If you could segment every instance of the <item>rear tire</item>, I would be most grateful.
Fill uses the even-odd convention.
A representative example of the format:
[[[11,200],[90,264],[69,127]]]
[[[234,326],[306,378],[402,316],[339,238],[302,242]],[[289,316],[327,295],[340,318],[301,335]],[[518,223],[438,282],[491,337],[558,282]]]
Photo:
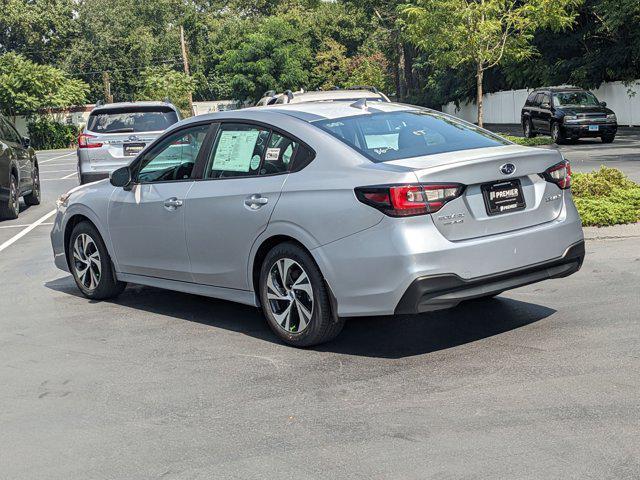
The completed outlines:
[[[0,203],[0,218],[10,220],[18,218],[19,212],[19,200],[18,181],[17,176],[11,172],[9,186],[9,195],[7,200]]]
[[[31,193],[23,197],[26,205],[32,206],[39,205],[41,201],[41,191],[39,175],[39,170],[37,165],[35,165],[32,174],[32,189]]]
[[[321,273],[310,254],[294,243],[286,242],[276,246],[266,255],[261,268],[259,282],[259,293],[264,315],[272,331],[287,344],[298,347],[309,347],[330,341],[340,333],[344,325],[344,319],[340,319],[332,314],[329,292]]]
[[[73,229],[67,249],[67,256],[71,272],[78,287],[84,296],[93,300],[102,300],[117,297],[126,287],[126,283],[117,280],[111,259],[103,240],[94,225],[85,221],[77,224]]]
[[[614,139],[615,139],[615,135],[604,135],[601,137],[602,143],[606,144],[613,143]]]
[[[528,138],[532,138],[536,137],[536,133],[534,131],[532,123],[530,118],[527,118],[523,124],[523,132],[525,137]]]

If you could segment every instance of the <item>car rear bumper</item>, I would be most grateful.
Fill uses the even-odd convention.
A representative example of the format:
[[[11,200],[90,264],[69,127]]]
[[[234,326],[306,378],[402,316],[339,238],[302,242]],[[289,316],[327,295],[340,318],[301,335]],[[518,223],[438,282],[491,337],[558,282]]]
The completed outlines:
[[[617,131],[617,124],[598,124],[598,131],[589,131],[589,124],[566,124],[563,126],[566,137],[600,137],[604,135],[610,136],[611,135],[615,135]]]
[[[406,292],[412,289],[413,282],[439,277],[458,278],[460,283],[450,283],[450,288],[469,286],[476,288],[460,294],[461,298],[447,298],[448,306],[454,305],[463,299],[485,295],[549,278],[545,272],[525,272],[537,266],[549,266],[563,258],[571,247],[584,240],[579,216],[567,192],[562,212],[556,220],[504,233],[459,241],[448,241],[438,230],[429,216],[420,216],[398,219],[387,217],[377,225],[355,234],[310,250],[336,298],[339,316],[392,315],[399,311],[420,311],[404,306]],[[553,275],[573,273],[570,267],[552,271]],[[486,290],[482,290],[477,282],[494,283]],[[432,284],[431,288],[436,293],[446,288]],[[508,279],[501,276],[516,271],[516,276]],[[520,274],[536,273],[532,276],[521,277]]]
[[[584,240],[569,247],[561,258],[511,271],[469,280],[465,280],[454,274],[448,274],[424,277],[414,280],[397,305],[394,314],[406,314],[419,313],[453,307],[463,301],[486,296],[494,295],[510,289],[516,288],[549,279],[566,277],[578,271],[582,264],[585,254]]]

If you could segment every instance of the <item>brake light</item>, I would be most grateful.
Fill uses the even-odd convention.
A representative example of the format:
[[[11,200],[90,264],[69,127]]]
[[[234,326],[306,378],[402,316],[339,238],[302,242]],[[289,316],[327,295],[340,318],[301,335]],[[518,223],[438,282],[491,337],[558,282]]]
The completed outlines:
[[[569,189],[571,185],[571,169],[569,161],[565,160],[556,164],[552,166],[540,175],[548,181],[556,184],[559,188],[564,189]]]
[[[381,211],[387,215],[395,217],[402,217],[427,214],[437,212],[448,202],[460,196],[464,190],[464,185],[458,184],[409,184],[405,185],[388,185],[364,187],[356,187],[355,192],[356,196],[360,201]]]
[[[84,133],[81,133],[78,137],[78,148],[97,148],[102,147],[102,143],[95,142],[91,142],[92,137],[93,138],[97,138],[93,135],[88,134]]]

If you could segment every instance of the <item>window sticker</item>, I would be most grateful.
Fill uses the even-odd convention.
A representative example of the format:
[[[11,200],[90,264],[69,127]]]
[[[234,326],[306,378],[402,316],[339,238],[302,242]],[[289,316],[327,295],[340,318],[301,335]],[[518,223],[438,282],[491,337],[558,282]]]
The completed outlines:
[[[266,158],[265,156],[266,161],[277,161],[280,155],[280,148],[268,148],[266,151]]]
[[[251,130],[247,131],[223,131],[220,136],[213,163],[213,170],[244,172],[249,171],[255,146],[260,132],[257,130]]]
[[[255,170],[259,167],[261,159],[262,158],[258,155],[254,155],[251,160],[250,166],[251,170]]]

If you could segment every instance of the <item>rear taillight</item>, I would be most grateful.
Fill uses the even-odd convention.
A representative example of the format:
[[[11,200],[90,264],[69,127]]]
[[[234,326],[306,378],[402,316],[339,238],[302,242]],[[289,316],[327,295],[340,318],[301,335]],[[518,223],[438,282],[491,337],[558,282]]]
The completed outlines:
[[[569,161],[565,160],[556,164],[552,166],[540,175],[546,180],[557,185],[560,189],[566,189],[570,188],[571,182],[571,169]]]
[[[78,137],[78,148],[97,148],[102,147],[103,143],[93,142],[90,140],[97,137],[93,135],[87,134],[82,132]]]
[[[359,187],[355,189],[356,196],[360,201],[381,211],[387,215],[395,217],[402,217],[427,214],[437,212],[448,202],[460,196],[464,190],[464,185],[458,184],[409,184],[405,185],[388,185],[364,187]]]

